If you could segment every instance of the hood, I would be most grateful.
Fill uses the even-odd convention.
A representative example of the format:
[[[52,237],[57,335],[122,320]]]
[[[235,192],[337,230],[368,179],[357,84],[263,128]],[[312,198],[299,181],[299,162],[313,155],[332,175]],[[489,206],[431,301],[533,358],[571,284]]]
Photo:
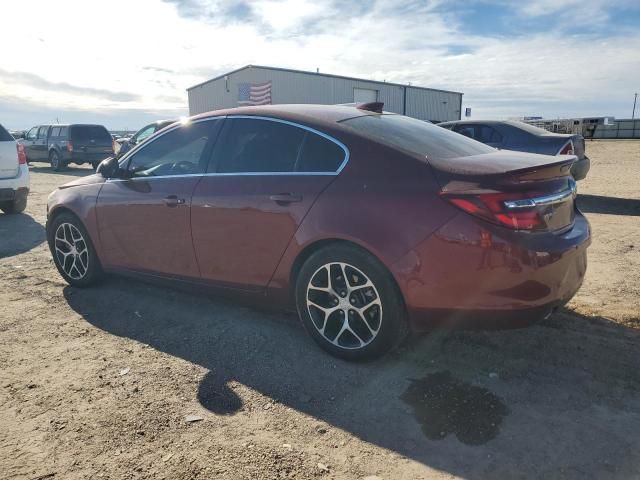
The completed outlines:
[[[95,184],[103,183],[106,179],[100,174],[93,173],[95,174],[79,178],[70,182],[64,184],[58,187],[60,189],[64,189],[72,187],[79,186]]]

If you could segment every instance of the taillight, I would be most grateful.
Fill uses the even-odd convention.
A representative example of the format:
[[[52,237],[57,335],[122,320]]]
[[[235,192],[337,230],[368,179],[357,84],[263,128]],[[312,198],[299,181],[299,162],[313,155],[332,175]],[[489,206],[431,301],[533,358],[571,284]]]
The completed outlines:
[[[18,157],[18,161],[19,165],[22,165],[27,164],[27,160],[24,145],[20,143],[17,143],[16,145]]]
[[[560,150],[557,155],[574,155],[575,153],[573,142],[571,140],[565,144]]]
[[[545,223],[538,210],[535,202],[530,200],[537,195],[533,193],[485,193],[481,194],[475,194],[455,195],[443,194],[443,198],[464,211],[468,213],[505,227],[516,230],[528,230],[528,231],[545,229]],[[507,203],[512,206],[507,208]],[[512,207],[517,204],[517,208]]]
[[[72,153],[73,151],[73,143],[70,141],[68,141],[66,147],[68,152]]]

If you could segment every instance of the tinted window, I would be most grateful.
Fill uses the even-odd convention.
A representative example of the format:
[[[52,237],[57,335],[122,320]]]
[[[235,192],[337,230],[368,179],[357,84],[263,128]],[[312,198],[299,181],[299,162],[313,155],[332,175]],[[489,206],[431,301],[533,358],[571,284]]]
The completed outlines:
[[[139,151],[132,156],[128,167],[129,171],[135,176],[158,176],[196,174],[204,171],[201,157],[209,139],[215,136],[221,122],[213,120],[184,125],[144,144]]]
[[[474,127],[471,125],[461,125],[456,127],[455,131],[465,136],[470,138],[474,138],[475,133],[474,131]]]
[[[92,140],[111,143],[112,139],[105,127],[97,125],[85,125],[81,126],[71,126],[71,140],[78,142],[87,142]]]
[[[366,115],[346,120],[341,123],[374,140],[420,155],[425,155],[431,158],[454,158],[493,152],[493,148],[432,124],[401,115],[386,114],[382,115]]]
[[[294,172],[295,165],[306,130],[280,122],[266,120],[238,118],[234,119],[228,118],[225,122],[223,134],[217,143],[214,155],[214,165],[217,164],[217,171],[223,173],[250,172]]]
[[[297,164],[295,170],[299,172],[335,172],[341,165],[345,159],[346,155],[345,151],[338,145],[334,142],[312,132],[307,132],[303,145],[302,151]]]
[[[1,125],[0,126],[0,141],[13,141],[14,139],[12,135],[10,135],[8,131]]]
[[[495,129],[491,127],[484,125],[477,125],[475,139],[481,142],[486,143],[497,143],[502,142],[502,135]]]
[[[61,128],[59,127],[53,127],[51,133],[51,137],[58,137],[60,136],[60,132]]]
[[[39,139],[42,138],[46,138],[48,129],[49,127],[47,126],[43,126],[38,129],[38,133],[37,136]]]

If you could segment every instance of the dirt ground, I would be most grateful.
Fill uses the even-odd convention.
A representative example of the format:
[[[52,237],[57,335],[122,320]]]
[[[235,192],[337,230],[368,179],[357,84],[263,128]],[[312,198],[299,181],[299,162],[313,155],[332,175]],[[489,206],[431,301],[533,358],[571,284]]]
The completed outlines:
[[[44,231],[46,197],[54,187],[90,170],[76,167],[57,175],[40,163],[32,167],[32,190],[26,215],[0,218],[0,479],[205,479],[338,478],[352,479],[487,478],[640,478],[640,141],[595,141],[586,143],[593,166],[588,178],[579,184],[579,202],[594,227],[586,283],[567,308],[542,323],[526,329],[495,332],[439,332],[410,339],[401,349],[374,363],[351,364],[336,360],[317,349],[293,317],[259,311],[199,294],[173,290],[113,277],[97,288],[82,290],[67,287],[55,270],[46,246]],[[202,421],[186,422],[188,415],[202,417]]]

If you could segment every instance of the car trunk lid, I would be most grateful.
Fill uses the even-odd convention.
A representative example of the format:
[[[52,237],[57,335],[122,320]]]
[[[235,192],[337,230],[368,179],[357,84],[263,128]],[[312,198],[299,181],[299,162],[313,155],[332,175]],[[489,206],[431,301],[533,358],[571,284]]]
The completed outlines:
[[[90,154],[105,154],[110,155],[113,151],[113,139],[105,127],[98,125],[75,125],[70,127],[69,139],[74,152],[80,152]]]
[[[15,140],[9,141],[0,141],[0,178],[4,179],[16,177],[19,170],[19,161]]]

